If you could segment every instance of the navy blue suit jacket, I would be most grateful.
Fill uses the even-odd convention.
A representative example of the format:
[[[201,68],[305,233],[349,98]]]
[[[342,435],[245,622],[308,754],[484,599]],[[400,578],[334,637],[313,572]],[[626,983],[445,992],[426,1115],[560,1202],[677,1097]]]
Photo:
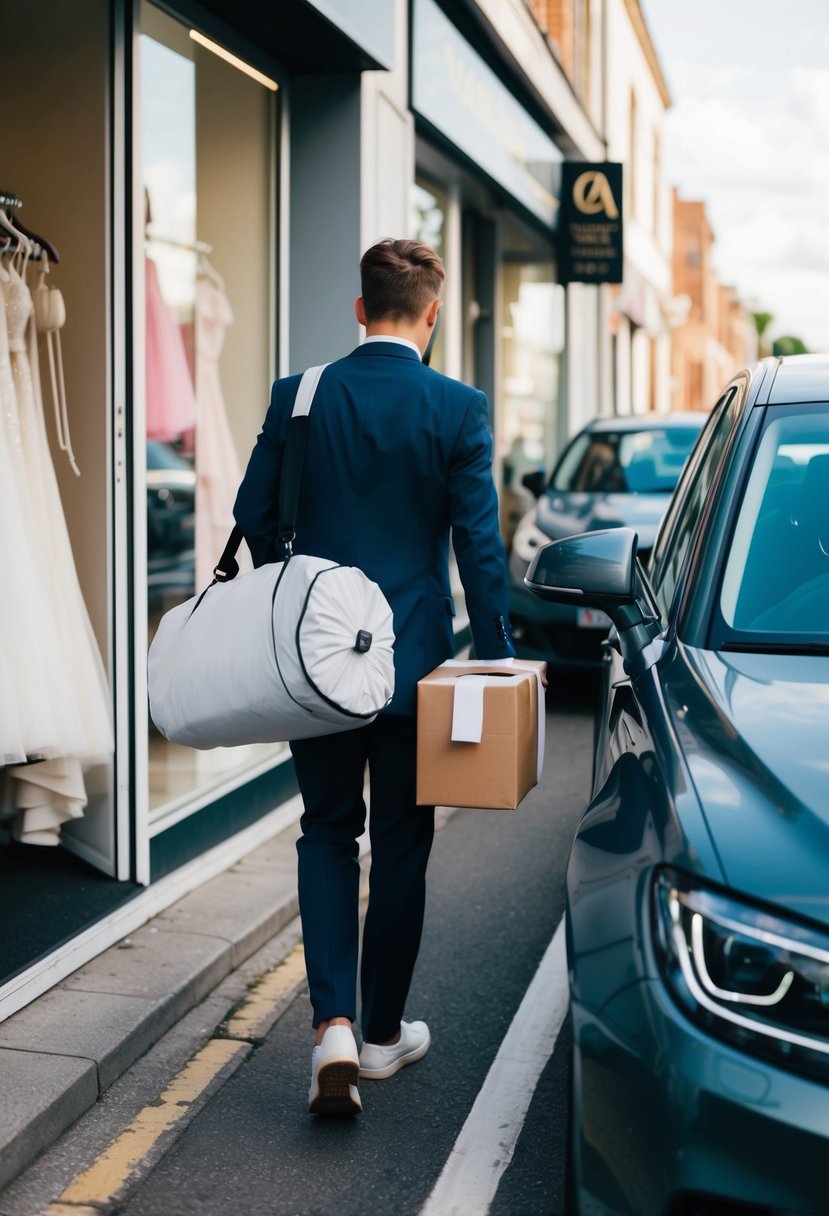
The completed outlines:
[[[294,551],[360,567],[382,589],[393,610],[395,636],[395,692],[389,713],[414,714],[417,681],[453,654],[453,607],[448,570],[450,527],[468,607],[476,652],[484,660],[514,655],[509,634],[505,562],[491,469],[492,443],[486,398],[481,392],[427,368],[412,349],[397,343],[374,342],[363,345],[325,369],[311,408],[307,449],[298,512]],[[283,558],[278,538],[278,496],[282,456],[300,376],[291,376],[274,382],[268,412],[238,493],[233,512],[257,566]]]

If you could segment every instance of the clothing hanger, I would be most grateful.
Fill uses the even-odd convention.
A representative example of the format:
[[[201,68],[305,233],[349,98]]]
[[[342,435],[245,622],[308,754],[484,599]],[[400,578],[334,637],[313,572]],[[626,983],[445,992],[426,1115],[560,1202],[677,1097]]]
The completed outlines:
[[[53,244],[45,238],[31,231],[25,227],[17,214],[12,214],[9,218],[14,227],[27,238],[46,253],[53,264],[60,264],[60,256],[57,250]]]
[[[25,274],[26,265],[31,257],[39,257],[41,250],[40,244],[35,240],[31,239],[28,233],[16,227],[9,216],[9,212],[14,212],[22,206],[22,200],[13,193],[6,191],[0,191],[0,229],[15,240],[15,246],[12,252],[12,268],[16,273]],[[19,257],[19,265],[15,264]]]
[[[17,270],[21,277],[25,278],[27,273],[29,261],[39,259],[41,252],[41,247],[26,237],[23,237],[23,242],[16,255],[18,262]]]
[[[145,238],[147,242],[161,244],[199,254],[208,254],[213,252],[213,246],[206,242],[198,240],[188,241],[168,236],[158,232],[148,223],[145,228]]]
[[[9,237],[14,239],[14,247],[13,252],[15,256],[21,248],[27,247],[31,248],[31,243],[27,237],[14,226],[8,216],[7,211],[8,204],[4,205],[0,200],[0,227]]]
[[[15,246],[12,251],[11,264],[12,270],[21,277],[25,275],[26,267],[30,258],[40,256],[40,246],[31,241],[12,224],[4,207],[0,205],[0,228],[15,239]]]
[[[207,257],[205,252],[200,252],[198,256],[197,267],[197,274],[207,280],[213,283],[217,288],[223,292],[225,291],[225,284],[222,277],[211,264]]]

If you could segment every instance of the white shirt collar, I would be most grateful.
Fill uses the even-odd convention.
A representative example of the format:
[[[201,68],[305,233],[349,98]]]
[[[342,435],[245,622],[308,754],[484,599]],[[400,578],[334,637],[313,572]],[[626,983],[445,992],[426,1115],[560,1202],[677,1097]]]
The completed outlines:
[[[405,346],[413,350],[417,354],[418,358],[422,360],[422,354],[418,346],[411,340],[396,336],[388,335],[378,335],[380,334],[366,337],[363,344],[375,342],[394,343]]]

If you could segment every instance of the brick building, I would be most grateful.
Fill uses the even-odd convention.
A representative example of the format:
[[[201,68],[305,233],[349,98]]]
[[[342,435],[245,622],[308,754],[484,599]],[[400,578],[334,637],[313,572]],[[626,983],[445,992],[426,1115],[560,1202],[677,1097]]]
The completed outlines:
[[[672,338],[672,377],[671,406],[675,409],[709,408],[725,383],[738,369],[756,357],[756,338],[751,316],[741,304],[733,287],[718,283],[713,264],[714,235],[702,200],[682,200],[675,188],[673,195],[674,234],[673,255],[673,283],[679,324],[674,328]]]

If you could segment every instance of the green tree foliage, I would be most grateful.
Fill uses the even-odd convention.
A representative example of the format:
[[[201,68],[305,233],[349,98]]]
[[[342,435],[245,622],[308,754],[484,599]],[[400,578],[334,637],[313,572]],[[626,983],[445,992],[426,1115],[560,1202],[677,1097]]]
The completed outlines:
[[[769,326],[774,319],[773,314],[766,312],[759,311],[752,314],[758,337],[758,349],[761,356],[768,355],[771,351],[768,341],[764,336]]]
[[[772,344],[772,354],[779,357],[791,355],[803,354],[808,353],[808,349],[802,340],[795,336],[783,336],[774,340]]]

